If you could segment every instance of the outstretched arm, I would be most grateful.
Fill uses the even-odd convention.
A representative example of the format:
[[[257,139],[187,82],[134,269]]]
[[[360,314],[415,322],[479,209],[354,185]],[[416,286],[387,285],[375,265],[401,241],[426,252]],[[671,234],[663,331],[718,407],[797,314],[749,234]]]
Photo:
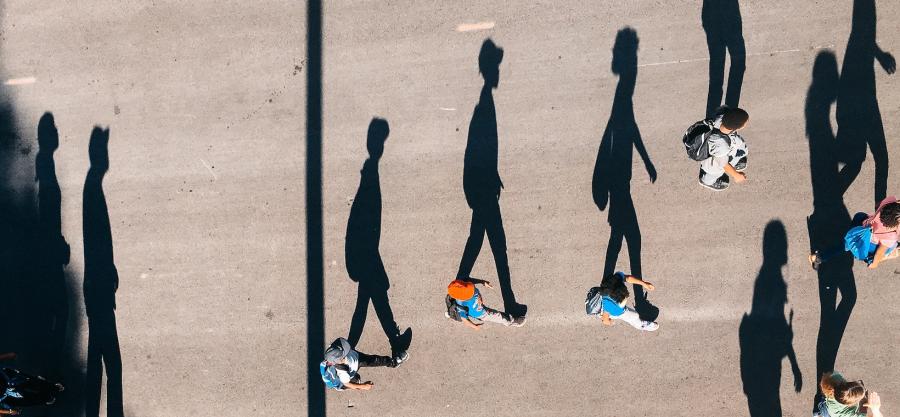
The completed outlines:
[[[642,286],[649,291],[653,291],[656,287],[651,283],[644,281],[641,279],[631,275],[627,275],[624,282],[628,283]]]

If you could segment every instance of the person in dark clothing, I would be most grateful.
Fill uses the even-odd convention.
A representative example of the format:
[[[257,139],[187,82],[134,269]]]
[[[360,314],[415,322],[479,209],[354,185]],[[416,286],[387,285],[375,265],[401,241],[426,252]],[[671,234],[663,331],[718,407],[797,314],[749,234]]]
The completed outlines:
[[[498,138],[496,112],[492,92],[499,84],[499,68],[504,51],[488,38],[483,44],[479,56],[479,69],[484,79],[484,84],[469,127],[467,144],[464,157],[463,188],[467,202],[472,211],[470,231],[460,263],[456,278],[464,280],[468,280],[482,246],[485,234],[487,235],[494,258],[506,312],[517,317],[525,316],[528,307],[517,303],[511,286],[506,239],[499,203],[500,192],[503,186],[498,170]]]

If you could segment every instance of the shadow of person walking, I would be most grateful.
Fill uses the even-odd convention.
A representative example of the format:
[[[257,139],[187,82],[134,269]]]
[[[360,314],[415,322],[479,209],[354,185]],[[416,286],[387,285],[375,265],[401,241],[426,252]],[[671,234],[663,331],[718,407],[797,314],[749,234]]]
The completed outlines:
[[[36,264],[38,272],[46,286],[45,307],[41,310],[51,313],[47,324],[50,331],[50,338],[46,347],[52,350],[47,356],[54,359],[47,364],[53,370],[48,376],[59,379],[65,367],[68,315],[69,317],[68,286],[65,269],[70,259],[70,248],[62,234],[61,207],[61,190],[57,179],[53,154],[59,146],[59,138],[53,115],[48,112],[41,117],[37,129],[37,139],[39,148],[35,160],[35,179],[38,190],[38,212],[39,260]]]
[[[83,292],[88,321],[88,344],[85,387],[85,416],[99,416],[102,382],[102,374],[105,369],[106,381],[107,417],[123,416],[122,364],[117,333],[115,314],[116,305],[115,294],[119,285],[119,279],[114,261],[113,248],[108,208],[103,189],[102,182],[109,167],[108,144],[110,130],[94,127],[91,133],[89,145],[90,167],[87,174],[83,194],[84,281]]]
[[[391,347],[393,356],[408,349],[412,336],[412,331],[409,327],[401,336],[388,299],[389,279],[384,267],[380,252],[382,201],[378,166],[389,132],[389,126],[386,120],[374,117],[368,128],[367,145],[369,156],[362,167],[360,184],[351,208],[347,229],[345,244],[345,261],[350,278],[359,284],[357,301],[350,328],[348,340],[352,346],[356,346],[363,332],[370,299]]]
[[[812,80],[805,103],[806,134],[808,139],[810,158],[810,173],[813,196],[813,211],[807,220],[811,252],[828,250],[840,243],[853,221],[843,200],[844,194],[853,180],[841,176],[846,173],[839,170],[840,153],[830,119],[831,106],[835,104],[839,89],[839,77],[836,57],[830,50],[818,53],[813,67]],[[820,319],[816,349],[816,377],[833,369],[844,332],[848,323],[857,298],[852,256],[847,252],[839,251],[829,261],[818,266],[817,272],[820,307]],[[821,394],[818,390],[812,404],[815,411]]]
[[[633,95],[636,83],[639,39],[633,28],[626,27],[618,31],[613,49],[612,72],[619,76],[609,120],[601,140],[593,174],[592,191],[595,204],[603,212],[609,206],[608,221],[611,227],[603,275],[608,276],[614,272],[623,241],[627,243],[631,274],[642,278],[641,259],[641,233],[631,192],[633,150],[637,149],[652,183],[656,181],[657,173],[643,143],[640,132],[635,120],[633,105]],[[642,286],[634,284],[635,308],[642,320],[655,321],[660,311],[648,301]]]
[[[498,170],[498,138],[496,114],[492,91],[499,87],[499,66],[505,53],[490,38],[483,42],[479,55],[479,69],[484,81],[479,101],[474,110],[469,128],[464,160],[463,185],[465,197],[472,212],[470,231],[460,263],[457,275],[457,279],[468,279],[481,249],[486,233],[494,257],[499,282],[506,312],[519,318],[527,313],[527,305],[517,303],[511,284],[506,239],[499,202],[500,194],[503,185]]]
[[[880,49],[876,41],[876,9],[875,0],[854,0],[851,32],[849,37],[841,71],[837,100],[836,119],[838,128],[837,139],[841,160],[845,165],[840,171],[847,188],[859,174],[866,156],[866,147],[871,151],[875,165],[874,200],[875,207],[886,197],[889,162],[884,129],[877,98],[874,64],[876,59],[888,74],[894,74],[896,67],[896,62],[892,55]]]
[[[733,108],[739,106],[743,78],[746,67],[746,53],[744,39],[742,33],[742,22],[739,4],[738,0],[704,0],[702,5],[701,22],[705,33],[710,57],[709,68],[709,86],[706,113],[707,118],[713,117],[717,108],[722,105],[726,50],[730,59],[730,65],[726,96],[724,104]]]
[[[790,363],[794,380],[794,388],[798,393],[802,387],[802,376],[792,343],[793,335],[792,325],[793,309],[790,313],[790,320],[785,320],[784,307],[787,303],[787,287],[781,270],[787,263],[788,242],[784,225],[779,221],[771,221],[766,226],[763,236],[763,263],[755,283],[750,313],[743,316],[739,329],[740,357],[741,378],[751,417],[782,417],[780,390],[782,374],[782,361],[786,356]]]

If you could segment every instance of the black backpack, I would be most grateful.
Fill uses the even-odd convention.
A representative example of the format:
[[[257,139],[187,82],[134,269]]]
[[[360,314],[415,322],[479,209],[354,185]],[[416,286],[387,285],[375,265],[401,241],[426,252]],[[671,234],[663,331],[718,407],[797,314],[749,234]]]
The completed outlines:
[[[455,300],[448,294],[445,299],[447,317],[453,320],[458,321],[462,320],[459,314],[459,308]]]
[[[701,120],[691,125],[686,131],[683,137],[683,143],[688,157],[696,161],[702,161],[710,158],[708,140],[715,130],[710,120]]]
[[[603,295],[600,287],[593,287],[588,291],[585,303],[586,313],[589,315],[598,315],[602,313],[602,303]]]

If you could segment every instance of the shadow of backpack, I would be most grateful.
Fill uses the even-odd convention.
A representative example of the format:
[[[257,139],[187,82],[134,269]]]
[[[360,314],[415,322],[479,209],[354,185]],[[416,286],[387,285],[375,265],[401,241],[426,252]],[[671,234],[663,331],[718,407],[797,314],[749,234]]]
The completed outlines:
[[[599,315],[603,313],[602,305],[602,301],[604,297],[602,293],[600,287],[592,287],[588,292],[586,298],[585,304],[586,314],[591,315]]]

